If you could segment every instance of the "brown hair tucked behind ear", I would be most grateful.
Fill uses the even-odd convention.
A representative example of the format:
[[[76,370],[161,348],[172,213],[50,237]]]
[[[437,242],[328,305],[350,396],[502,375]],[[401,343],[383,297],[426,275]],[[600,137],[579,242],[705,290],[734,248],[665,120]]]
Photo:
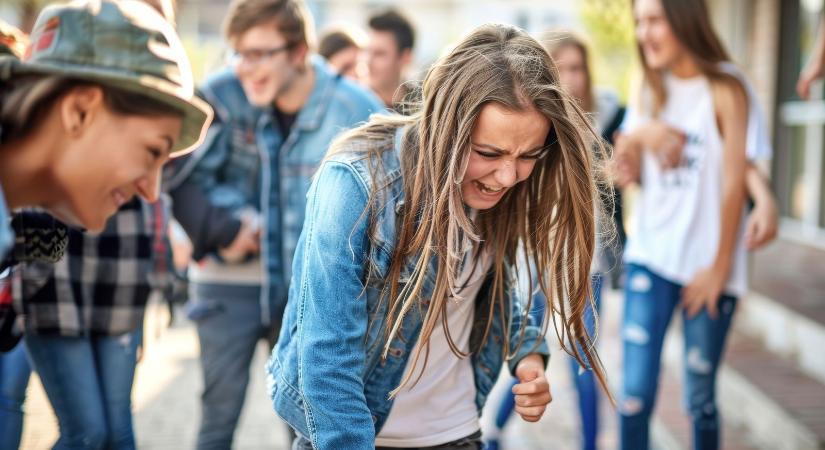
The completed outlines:
[[[123,115],[155,116],[160,115],[183,116],[183,112],[147,96],[85,81],[56,76],[33,76],[19,78],[0,86],[0,126],[2,130],[1,141],[6,142],[23,137],[35,130],[46,113],[64,94],[75,88],[86,86],[98,86],[103,90],[105,104],[112,112]]]

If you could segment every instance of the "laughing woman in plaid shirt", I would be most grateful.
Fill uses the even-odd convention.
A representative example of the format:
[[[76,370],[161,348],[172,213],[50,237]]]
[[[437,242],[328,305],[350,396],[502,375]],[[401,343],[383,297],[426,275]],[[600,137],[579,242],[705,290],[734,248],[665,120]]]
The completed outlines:
[[[135,198],[122,207],[108,222],[103,232],[98,234],[70,230],[66,255],[56,264],[37,262],[25,264],[20,270],[25,328],[24,342],[29,356],[40,377],[60,423],[61,438],[56,447],[76,448],[135,448],[130,400],[138,347],[141,341],[144,312],[152,288],[152,274],[164,266],[161,254],[153,249],[163,238],[167,218],[159,203],[150,204]]]
[[[186,153],[199,143],[213,111],[193,95],[191,71],[177,35],[160,15],[136,1],[78,0],[70,4],[45,8],[35,24],[32,47],[25,61],[0,59],[0,116],[3,134],[0,143],[0,177],[10,209],[36,203],[71,223],[96,231],[105,228],[101,234],[71,232],[68,256],[56,264],[33,263],[20,267],[18,295],[23,298],[26,349],[59,419],[61,435],[54,448],[134,448],[130,399],[136,348],[140,340],[143,314],[150,290],[149,274],[156,268],[153,253],[165,224],[161,207],[131,198],[136,194],[148,201],[157,201],[160,168],[169,158]],[[6,210],[0,194],[0,253],[8,247],[11,235],[4,225]],[[52,164],[32,172],[37,165]]]

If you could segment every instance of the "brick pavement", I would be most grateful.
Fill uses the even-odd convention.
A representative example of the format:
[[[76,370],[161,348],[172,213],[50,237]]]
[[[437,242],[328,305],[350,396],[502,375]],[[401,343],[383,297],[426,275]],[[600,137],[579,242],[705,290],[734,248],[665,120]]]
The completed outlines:
[[[134,393],[135,428],[139,449],[193,449],[198,415],[198,396],[201,389],[201,377],[197,361],[197,340],[192,323],[182,322],[166,330],[158,324],[165,322],[161,308],[153,307],[147,316],[146,347],[144,356],[138,368]],[[510,450],[574,450],[579,448],[577,401],[571,382],[567,360],[555,343],[550,341],[554,352],[549,371],[554,400],[543,419],[534,425],[513,417],[504,431],[504,448]],[[286,449],[285,431],[272,410],[265,392],[262,368],[267,352],[262,346],[256,355],[247,401],[235,442],[235,449]],[[22,449],[49,449],[57,436],[55,419],[37,380],[34,376],[29,391]],[[618,387],[621,344],[618,338],[621,309],[621,296],[615,292],[607,292],[603,302],[600,353],[607,368],[611,384]],[[600,449],[617,448],[616,415],[613,408],[602,399]],[[506,380],[501,380],[491,395],[490,405],[495,405]],[[678,402],[673,401],[671,414],[679,416]],[[486,414],[482,424],[487,427]]]
[[[194,448],[199,412],[198,397],[202,388],[201,374],[197,360],[197,338],[193,325],[186,321],[167,329],[161,325],[167,318],[162,307],[151,307],[147,314],[146,343],[143,358],[138,365],[133,395],[134,424],[138,448],[153,450],[177,450]],[[267,352],[263,345],[256,352],[245,408],[235,438],[234,448],[242,450],[287,450],[286,432],[271,407],[265,391],[263,368]],[[51,448],[58,435],[56,420],[37,377],[33,376],[29,387],[21,449],[38,450]]]

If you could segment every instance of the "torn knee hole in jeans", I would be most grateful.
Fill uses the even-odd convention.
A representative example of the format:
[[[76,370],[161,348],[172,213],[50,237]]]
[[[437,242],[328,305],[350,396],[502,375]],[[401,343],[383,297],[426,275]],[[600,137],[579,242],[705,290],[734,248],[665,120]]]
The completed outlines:
[[[623,334],[624,340],[629,343],[640,345],[646,345],[649,340],[649,334],[647,330],[640,325],[633,323],[625,325]]]
[[[651,290],[652,283],[651,279],[647,274],[643,273],[635,273],[631,278],[629,284],[631,291],[641,293],[646,293]]]
[[[712,369],[711,363],[704,357],[700,348],[696,347],[691,347],[688,352],[686,363],[688,370],[697,374],[706,375],[711,373]]]
[[[117,343],[122,346],[127,348],[131,346],[132,341],[133,337],[132,333],[126,333],[117,338]]]
[[[635,415],[641,413],[644,407],[644,402],[640,397],[629,396],[624,399],[620,405],[620,410],[621,414],[628,416]]]

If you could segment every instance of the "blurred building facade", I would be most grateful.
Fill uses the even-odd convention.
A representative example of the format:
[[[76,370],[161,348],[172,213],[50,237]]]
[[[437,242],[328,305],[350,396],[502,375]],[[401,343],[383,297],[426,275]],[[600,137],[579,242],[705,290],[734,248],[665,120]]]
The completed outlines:
[[[717,0],[710,3],[717,25],[737,62],[746,70],[756,86],[774,133],[775,153],[771,168],[772,176],[783,218],[782,237],[825,250],[825,136],[822,131],[825,124],[825,105],[821,83],[814,89],[811,101],[800,101],[794,90],[799,72],[809,57],[823,10],[823,0]]]
[[[782,449],[825,449],[825,360],[822,356],[825,345],[825,99],[822,82],[814,87],[810,101],[801,101],[794,90],[800,71],[809,58],[823,15],[823,0],[707,0],[714,22],[733,58],[753,81],[772,133],[775,152],[769,168],[781,215],[779,239],[751,256],[750,283],[752,292],[739,302],[737,317],[720,380],[720,403],[725,420],[741,428],[746,441],[741,448]]]

